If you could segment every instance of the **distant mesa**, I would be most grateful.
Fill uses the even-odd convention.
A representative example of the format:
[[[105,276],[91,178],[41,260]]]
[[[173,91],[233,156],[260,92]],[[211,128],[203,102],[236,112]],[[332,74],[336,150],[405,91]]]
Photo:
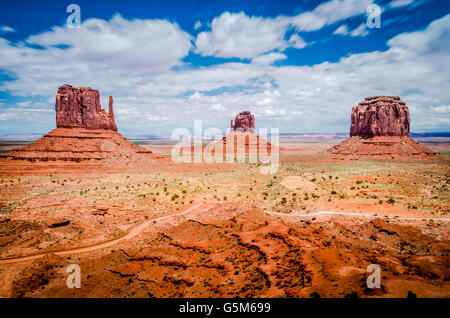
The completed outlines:
[[[231,121],[231,125],[230,127],[231,131],[252,132],[256,131],[255,130],[255,119],[254,115],[252,115],[250,111],[242,111],[244,112],[240,112],[235,118],[234,123],[234,125],[232,119]]]
[[[134,168],[147,168],[155,163],[155,159],[161,159],[148,150],[130,142],[118,132],[113,111],[113,97],[109,97],[109,113],[100,106],[100,96],[98,91],[88,87],[73,87],[69,85],[64,85],[58,88],[55,106],[57,128],[46,134],[41,138],[23,147],[11,151],[1,161],[7,165],[6,169],[25,170],[29,169],[34,170],[39,167],[46,168],[69,168],[73,167],[94,169],[106,167],[111,169]]]
[[[328,150],[329,153],[342,156],[363,156],[386,158],[390,158],[414,156],[423,156],[425,157],[436,154],[434,152],[409,137],[410,129],[410,121],[409,110],[405,103],[399,97],[391,96],[376,96],[367,98],[352,109],[351,117],[350,138]]]
[[[230,132],[227,136],[223,137],[223,153],[246,154],[263,152],[271,155],[272,148],[273,148],[270,142],[258,136],[255,130],[255,116],[249,111],[242,111],[235,117],[234,122],[231,119]],[[261,150],[265,148],[265,151]]]

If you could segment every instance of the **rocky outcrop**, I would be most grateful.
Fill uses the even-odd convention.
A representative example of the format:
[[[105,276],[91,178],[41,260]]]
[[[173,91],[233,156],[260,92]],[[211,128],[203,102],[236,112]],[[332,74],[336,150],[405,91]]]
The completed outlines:
[[[100,95],[98,91],[88,87],[73,87],[70,85],[64,85],[58,88],[55,107],[56,113],[56,123],[58,128],[76,128],[97,129],[101,129],[117,131],[117,128],[113,111],[113,100],[111,95],[109,98],[109,110],[108,114],[100,105]]]
[[[255,128],[255,119],[254,115],[251,114],[250,111],[242,111],[244,112],[240,112],[235,118],[234,123],[234,125],[232,120],[231,122],[231,131],[241,131],[245,132],[249,131],[250,132],[254,132]]]
[[[13,150],[3,157],[0,173],[4,168],[10,171],[16,170],[20,171],[25,170],[66,169],[70,168],[96,170],[103,168],[114,169],[134,168],[141,169],[147,169],[155,166],[155,159],[163,159],[149,150],[134,144],[117,132],[113,110],[113,99],[109,96],[109,110],[108,114],[100,105],[98,91],[87,87],[73,87],[69,85],[59,87],[56,99],[56,114],[57,128],[46,134],[41,138],[23,147]]]
[[[436,153],[409,137],[410,121],[409,111],[406,105],[399,97],[385,96],[377,96],[375,97],[368,97],[352,109],[350,133],[350,138],[335,146],[329,149],[328,152],[339,157],[375,157],[383,159],[389,159],[410,157],[419,158],[421,157],[426,158]]]
[[[374,97],[366,97],[364,101],[360,102],[357,107],[352,108],[351,121],[350,136],[359,136],[368,138],[378,136],[409,136],[410,122],[409,110],[405,103],[399,97],[389,96],[376,96]]]

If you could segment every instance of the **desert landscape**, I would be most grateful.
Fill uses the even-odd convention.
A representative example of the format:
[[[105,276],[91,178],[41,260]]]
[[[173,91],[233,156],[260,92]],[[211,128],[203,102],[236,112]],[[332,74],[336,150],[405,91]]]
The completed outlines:
[[[111,96],[108,113],[100,107],[98,90],[64,85],[58,89],[55,107],[57,128],[34,142],[4,142],[0,166],[0,297],[160,297],[164,298],[245,297],[450,297],[449,221],[450,141],[448,137],[420,138],[420,143],[410,137],[410,120],[408,106],[398,97],[384,96],[368,97],[351,110],[350,136],[334,135],[281,135],[278,147],[256,135],[253,146],[257,118],[248,111],[240,112],[231,124],[232,132],[216,144],[226,155],[225,143],[240,134],[246,135],[244,146],[231,148],[233,154],[277,150],[279,154],[279,168],[275,174],[261,174],[262,163],[174,163],[171,159],[172,140],[139,140],[132,143],[119,133],[115,121]],[[67,270],[72,263],[81,268],[81,288],[67,288]],[[366,282],[370,273],[365,270],[371,263],[381,267],[381,288],[369,288]]]

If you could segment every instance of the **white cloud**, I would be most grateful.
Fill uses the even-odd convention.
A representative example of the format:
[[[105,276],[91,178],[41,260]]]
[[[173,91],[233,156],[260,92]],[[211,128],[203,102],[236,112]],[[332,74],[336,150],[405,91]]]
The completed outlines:
[[[197,30],[200,28],[201,28],[202,24],[201,21],[196,21],[196,23],[194,25],[194,29]]]
[[[287,46],[286,42],[283,38],[286,31],[286,24],[277,19],[264,18],[260,17],[248,17],[244,12],[236,13],[224,12],[220,16],[213,19],[211,26],[211,31],[206,31],[199,33],[196,40],[197,52],[203,55],[211,55],[228,58],[232,57],[245,58],[252,58],[264,53],[278,49],[284,50]]]
[[[350,36],[355,37],[362,37],[368,35],[369,32],[368,31],[365,23],[363,23],[358,26],[358,27],[351,31]]]
[[[306,46],[307,44],[300,36],[296,34],[292,34],[288,42],[289,44],[289,46],[299,49],[300,49]]]
[[[283,52],[288,46],[300,49],[307,45],[297,34],[293,35],[289,41],[284,41],[284,36],[291,27],[299,31],[314,31],[343,19],[364,14],[369,3],[374,0],[332,0],[317,6],[314,10],[301,13],[296,16],[280,16],[273,18],[266,18],[254,16],[247,16],[244,12],[236,13],[225,12],[213,19],[209,30],[201,32],[197,37],[195,42],[197,48],[196,52],[205,56],[213,56],[227,58],[235,57],[243,59],[250,58],[276,50]]]
[[[431,107],[432,111],[438,113],[450,113],[450,105],[446,105],[444,106],[439,106]]]
[[[400,34],[388,41],[388,45],[405,49],[409,49],[417,51],[417,53],[430,53],[443,51],[444,52],[448,52],[448,41],[439,39],[450,39],[450,14],[449,14],[442,18],[434,21],[423,31],[419,31]]]
[[[305,31],[312,31],[320,29],[326,25],[330,25],[338,21],[358,15],[365,14],[368,5],[374,1],[372,0],[333,0],[321,4],[314,9],[314,11],[302,13],[292,18],[292,24],[297,27],[298,30]]]
[[[264,54],[252,59],[252,63],[256,64],[269,65],[273,63],[278,60],[286,59],[288,57],[284,54],[275,52],[271,52],[273,53]]]
[[[5,32],[15,32],[17,31],[13,28],[8,26],[0,26],[0,31]]]
[[[112,90],[122,86],[125,79],[128,84],[136,85],[146,76],[164,73],[174,66],[182,64],[181,60],[188,54],[191,48],[191,36],[180,29],[178,25],[165,20],[127,20],[117,14],[108,21],[97,19],[89,19],[83,22],[80,28],[53,27],[50,31],[29,37],[26,41],[13,44],[0,37],[0,68],[16,75],[20,81],[3,82],[2,87],[22,95],[24,86],[28,86],[33,89],[32,94],[47,95],[60,85],[66,83],[71,83],[75,85],[94,85],[103,90]],[[28,44],[39,45],[45,49],[35,49]],[[59,48],[63,44],[67,49]],[[104,84],[98,87],[99,82]]]
[[[449,36],[450,19],[449,15],[430,24],[425,30],[401,34],[389,40],[387,51],[378,51],[349,55],[334,63],[326,62],[311,66],[275,66],[270,64],[286,55],[279,52],[269,52],[257,55],[250,63],[227,63],[204,67],[171,69],[171,66],[179,64],[184,52],[188,52],[189,46],[170,59],[156,55],[161,51],[156,50],[154,58],[165,65],[156,71],[150,68],[151,62],[144,61],[142,67],[128,67],[128,56],[118,56],[107,63],[92,57],[100,48],[83,48],[84,42],[76,37],[83,35],[93,37],[90,32],[72,33],[76,38],[68,40],[74,46],[66,51],[51,46],[59,41],[60,29],[56,28],[35,37],[45,49],[39,50],[28,47],[23,43],[13,44],[0,37],[0,68],[12,74],[15,80],[3,83],[2,89],[32,100],[30,106],[17,107],[11,110],[0,109],[0,124],[9,127],[15,123],[17,129],[24,129],[19,113],[25,108],[36,105],[40,101],[53,101],[48,108],[37,106],[50,112],[28,112],[34,123],[39,123],[41,133],[54,127],[53,102],[57,87],[64,83],[89,86],[99,90],[103,98],[113,94],[119,130],[124,133],[167,133],[175,127],[186,127],[192,129],[192,120],[203,119],[205,125],[227,128],[230,120],[240,111],[248,109],[255,114],[257,127],[279,127],[283,131],[330,131],[348,131],[351,108],[366,96],[381,95],[398,95],[410,106],[412,130],[446,126],[439,108],[433,109],[428,105],[450,105],[449,90],[450,54],[445,44]],[[133,48],[137,52],[124,51],[133,55],[138,54],[146,44],[125,35],[121,42],[114,39],[114,34],[127,34],[122,31],[134,25],[132,20],[117,26],[117,30],[109,25],[110,21],[95,31],[97,41],[101,47],[123,43],[114,52],[130,48],[137,42],[141,43]],[[189,37],[175,25],[166,21],[165,25],[169,31],[179,35],[173,37],[189,41]],[[154,38],[151,46],[168,45],[164,35]],[[151,48],[144,47],[148,58],[152,59]],[[256,63],[258,59],[266,59],[266,63]],[[148,20],[149,25],[153,25],[153,20]]]
[[[415,1],[413,0],[393,0],[387,5],[392,8],[396,8],[405,6],[409,5]]]
[[[347,35],[349,32],[347,25],[342,25],[338,27],[333,33],[333,34],[338,35]]]

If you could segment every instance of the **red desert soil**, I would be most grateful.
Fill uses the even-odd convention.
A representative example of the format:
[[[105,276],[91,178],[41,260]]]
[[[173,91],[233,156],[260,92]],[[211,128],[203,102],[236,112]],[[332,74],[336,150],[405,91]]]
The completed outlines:
[[[339,153],[317,152],[325,149],[321,143],[292,145],[281,150],[279,169],[275,175],[260,174],[261,164],[176,164],[168,158],[169,147],[161,146],[162,155],[131,143],[117,132],[111,98],[108,113],[100,107],[98,91],[64,85],[58,89],[56,108],[58,127],[39,140],[9,153],[0,163],[0,297],[310,297],[318,294],[322,297],[344,297],[349,294],[364,297],[406,297],[411,290],[419,297],[450,297],[449,230],[449,155],[430,155],[427,149],[409,138],[409,115],[406,105],[395,97],[367,98],[352,114],[352,137],[334,148]],[[228,137],[251,133],[255,118],[248,112],[242,112],[235,119],[232,129],[243,128],[243,132],[234,132]],[[81,267],[81,289],[71,289],[66,286],[66,269],[72,263]],[[380,289],[366,288],[367,268],[369,264],[379,264],[382,273]],[[392,148],[401,160],[377,160],[391,157]],[[370,159],[361,159],[368,148]],[[393,127],[386,125],[395,118]],[[328,148],[334,141],[325,142]]]
[[[268,215],[251,206],[241,204],[207,203],[187,208],[184,215],[173,216],[142,227],[142,231],[107,248],[95,250],[86,250],[82,253],[66,256],[51,254],[41,258],[15,264],[1,264],[1,295],[5,297],[258,297],[308,297],[314,291],[325,297],[342,297],[353,291],[364,297],[405,297],[410,289],[420,297],[450,297],[448,253],[450,247],[448,229],[445,224],[433,221],[433,226],[426,222],[412,225],[400,221],[376,219],[366,220],[356,217],[330,217],[320,220],[304,217],[292,219]],[[78,289],[68,289],[65,284],[66,279],[65,268],[74,262],[82,268],[82,287]],[[370,289],[366,287],[367,267],[371,263],[379,264],[382,269],[382,289]]]

